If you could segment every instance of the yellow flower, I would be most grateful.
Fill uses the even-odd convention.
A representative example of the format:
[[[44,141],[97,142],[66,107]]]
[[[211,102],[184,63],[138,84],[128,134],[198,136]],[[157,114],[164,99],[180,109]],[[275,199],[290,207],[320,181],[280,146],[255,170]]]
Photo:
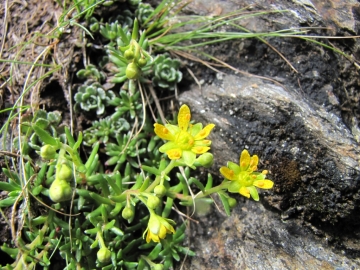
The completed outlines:
[[[247,150],[243,150],[240,157],[239,165],[232,162],[228,162],[227,167],[221,167],[220,172],[226,179],[231,181],[227,191],[234,193],[239,193],[244,196],[248,198],[252,197],[255,201],[259,201],[259,196],[256,187],[264,189],[269,189],[273,187],[273,181],[265,179],[267,172],[265,169],[262,173],[256,172],[259,159],[257,155],[250,156]]]
[[[211,141],[206,139],[215,125],[211,123],[203,128],[201,122],[194,125],[190,124],[191,117],[190,108],[186,105],[182,105],[179,111],[178,118],[178,125],[167,124],[163,125],[156,123],[154,125],[154,130],[157,136],[165,140],[169,141],[159,148],[159,151],[167,154],[170,159],[174,160],[182,158],[186,165],[191,166],[195,161],[196,155],[206,153],[210,149]]]
[[[146,238],[146,242],[149,243],[151,240],[155,242],[160,242],[160,239],[164,239],[166,236],[166,234],[175,233],[175,231],[171,224],[176,224],[172,220],[164,218],[155,214],[154,212],[150,212],[150,218],[148,224],[148,226],[144,234],[147,232]]]

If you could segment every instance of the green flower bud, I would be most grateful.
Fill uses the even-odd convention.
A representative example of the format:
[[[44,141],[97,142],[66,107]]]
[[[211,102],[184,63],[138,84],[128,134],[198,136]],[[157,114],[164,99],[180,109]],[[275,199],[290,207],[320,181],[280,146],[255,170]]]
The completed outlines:
[[[163,270],[164,268],[165,267],[161,264],[154,264],[151,266],[151,270]]]
[[[133,62],[131,63],[129,63],[126,69],[125,74],[126,72],[126,77],[129,79],[135,79],[139,78],[141,73],[141,69]]]
[[[196,162],[205,167],[206,168],[208,168],[212,166],[213,164],[213,154],[207,152],[199,156],[196,160]]]
[[[228,201],[230,208],[234,208],[235,207],[237,203],[236,199],[230,197],[229,196]]]
[[[160,199],[156,196],[149,196],[147,200],[147,206],[151,209],[155,209],[160,203]]]
[[[143,57],[141,58],[137,61],[138,66],[141,68],[146,66],[147,62],[146,58]]]
[[[105,247],[101,247],[97,253],[97,259],[102,263],[106,263],[110,261],[111,259],[111,251]]]
[[[50,145],[45,145],[41,147],[40,152],[40,156],[44,159],[51,160],[49,159],[54,159],[56,155],[56,151],[55,147],[54,147]]]
[[[122,217],[127,220],[131,219],[134,215],[134,211],[129,207],[125,207],[122,212]]]
[[[157,185],[154,189],[154,193],[159,196],[161,197],[165,195],[167,191],[166,187],[163,185]]]
[[[131,61],[135,60],[134,59],[134,53],[131,47],[130,49],[128,49],[124,52],[124,56],[126,60]]]
[[[55,180],[50,187],[49,192],[49,196],[52,201],[57,203],[70,200],[72,196],[72,189],[67,181],[60,179],[55,179]]]
[[[58,173],[57,171],[56,177],[59,179],[69,181],[72,177],[73,173],[71,168],[67,165],[66,164],[62,164],[60,169]]]

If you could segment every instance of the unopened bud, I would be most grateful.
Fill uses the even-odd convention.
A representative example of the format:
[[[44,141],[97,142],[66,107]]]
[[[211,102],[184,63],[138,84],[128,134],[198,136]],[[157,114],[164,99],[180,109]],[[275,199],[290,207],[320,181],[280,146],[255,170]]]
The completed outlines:
[[[141,73],[141,69],[133,62],[127,65],[125,73],[126,73],[126,77],[129,79],[135,79],[139,78]]]
[[[133,61],[134,57],[134,53],[132,49],[130,48],[131,49],[127,49],[124,53],[124,55],[125,59],[129,61]]]
[[[122,217],[127,220],[131,219],[134,215],[134,211],[129,207],[125,207],[122,212]]]
[[[237,203],[236,199],[230,197],[227,199],[230,207],[231,208],[235,207]]]
[[[207,152],[203,154],[202,154],[196,159],[196,163],[198,163],[204,167],[207,168],[211,167],[213,164],[214,159],[213,158],[213,154]]]
[[[49,159],[54,159],[56,155],[56,151],[55,147],[54,147],[50,145],[45,145],[41,147],[40,152],[40,156],[44,159],[51,160]]]
[[[62,179],[55,179],[55,180],[52,184],[49,189],[49,196],[52,201],[57,203],[70,200],[72,196],[72,189],[68,182]]]
[[[62,164],[60,169],[56,176],[59,179],[69,181],[72,177],[73,173],[71,169],[68,165],[64,164]]]
[[[155,209],[160,203],[160,199],[156,196],[152,196],[152,195],[148,197],[147,202],[147,206],[151,209]]]
[[[101,247],[97,253],[97,258],[101,263],[105,263],[110,261],[111,259],[111,251],[105,247]]]
[[[139,59],[137,63],[140,68],[145,67],[147,63],[147,62],[146,58],[143,57]]]
[[[163,185],[157,185],[154,189],[154,193],[159,196],[161,197],[165,195],[167,191],[165,186]]]

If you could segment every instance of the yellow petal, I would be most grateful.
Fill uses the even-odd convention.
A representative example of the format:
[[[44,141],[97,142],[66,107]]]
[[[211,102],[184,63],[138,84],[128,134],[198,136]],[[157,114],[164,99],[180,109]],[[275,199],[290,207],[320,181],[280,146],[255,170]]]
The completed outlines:
[[[241,187],[239,191],[240,194],[248,198],[250,198],[250,191],[245,187]]]
[[[174,137],[166,127],[160,124],[156,123],[154,125],[154,131],[156,135],[162,139],[171,141],[174,140]]]
[[[257,169],[257,167],[259,159],[257,155],[253,155],[250,159],[250,165],[249,163],[250,168],[252,171],[256,171]]]
[[[180,159],[182,155],[182,150],[180,149],[173,149],[169,150],[165,153],[168,155],[169,159],[173,159],[172,160],[176,159]]]
[[[212,140],[202,140],[201,142],[203,145],[210,146],[212,142],[210,141]]]
[[[191,115],[190,110],[188,106],[184,104],[180,108],[178,116],[178,125],[181,130],[186,131],[188,128],[191,117]]]
[[[201,130],[194,138],[195,140],[199,140],[203,139],[209,135],[211,131],[215,126],[214,124],[210,124],[208,125]]]
[[[240,157],[240,161],[239,164],[241,168],[241,170],[247,170],[250,163],[250,155],[248,151],[247,150],[243,150]]]
[[[155,242],[160,242],[160,237],[159,239],[158,235],[156,235],[152,234],[151,237],[151,239]]]
[[[233,170],[228,169],[230,168],[225,167],[221,167],[220,170],[220,172],[226,179],[231,180],[236,180],[236,176]]]
[[[265,179],[266,180],[258,180],[253,182],[253,185],[259,188],[266,189],[271,189],[273,187],[274,183],[273,181]]]
[[[148,244],[151,240],[155,242],[160,242],[160,240],[158,236],[152,233],[151,232],[149,229],[146,237],[146,241]]]
[[[160,239],[164,239],[166,236],[167,230],[165,226],[163,224],[161,227],[158,235]]]
[[[194,146],[196,147],[192,147],[191,150],[193,153],[198,154],[202,154],[206,152],[210,149],[210,147],[202,146]]]

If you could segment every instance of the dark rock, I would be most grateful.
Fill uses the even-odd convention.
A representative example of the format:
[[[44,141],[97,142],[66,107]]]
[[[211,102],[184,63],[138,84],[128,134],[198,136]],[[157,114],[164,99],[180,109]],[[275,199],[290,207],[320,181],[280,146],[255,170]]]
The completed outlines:
[[[264,205],[271,211],[279,211],[281,215],[266,212],[260,204],[246,203],[251,206],[251,210],[241,214],[240,205],[229,220],[225,220],[222,229],[227,224],[235,224],[243,228],[247,243],[241,242],[243,236],[235,234],[236,227],[232,226],[222,240],[223,244],[231,242],[231,247],[226,247],[218,259],[225,260],[224,255],[234,258],[234,248],[239,253],[238,257],[243,259],[243,265],[248,267],[255,262],[257,266],[251,269],[268,269],[265,265],[278,269],[286,269],[292,265],[298,265],[297,269],[317,269],[324,263],[329,266],[340,266],[340,264],[326,260],[326,256],[340,256],[338,262],[343,262],[343,255],[337,255],[313,237],[314,233],[324,239],[328,237],[336,238],[335,245],[349,252],[348,256],[359,256],[360,246],[353,243],[351,247],[345,242],[359,235],[359,189],[360,181],[358,145],[352,134],[337,115],[327,111],[302,95],[291,89],[261,79],[230,75],[225,75],[222,80],[206,86],[200,91],[196,87],[180,96],[180,101],[189,105],[192,110],[193,118],[206,124],[211,122],[217,124],[211,138],[213,140],[212,151],[215,157],[214,173],[218,174],[218,168],[225,165],[227,161],[237,162],[242,149],[247,148],[250,153],[259,155],[261,162],[259,169],[269,169],[270,173],[269,178],[275,181],[274,189],[262,193]],[[325,254],[312,257],[313,268],[301,268],[301,261],[314,255],[319,250]],[[286,233],[287,225],[280,220],[289,220],[297,233],[306,237],[297,237]],[[207,244],[199,240],[199,245],[212,246],[206,241],[220,241],[218,236],[216,239],[204,240]],[[273,261],[269,262],[268,256],[275,256]],[[278,250],[272,255],[268,252],[273,249]],[[312,231],[302,229],[302,224]],[[246,231],[249,225],[253,233]],[[205,252],[201,246],[195,249]],[[262,261],[261,256],[268,258]],[[222,269],[236,269],[230,267]],[[260,233],[255,230],[267,233]]]

